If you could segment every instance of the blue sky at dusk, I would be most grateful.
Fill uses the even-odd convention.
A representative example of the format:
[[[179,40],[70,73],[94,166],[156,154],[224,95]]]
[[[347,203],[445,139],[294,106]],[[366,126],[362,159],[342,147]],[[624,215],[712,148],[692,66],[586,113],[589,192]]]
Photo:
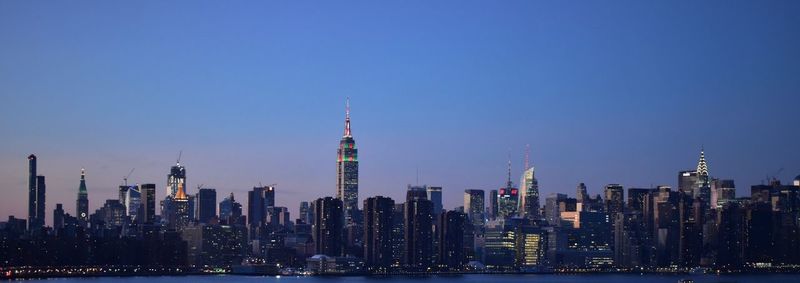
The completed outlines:
[[[91,211],[116,195],[117,187],[131,168],[136,168],[130,182],[156,183],[159,197],[164,195],[168,170],[182,149],[191,193],[201,184],[218,189],[218,201],[231,192],[246,205],[246,191],[256,185],[277,183],[277,204],[289,207],[295,218],[299,202],[335,194],[335,152],[343,130],[345,97],[351,97],[353,134],[359,149],[361,199],[380,194],[400,200],[419,168],[421,183],[443,186],[445,209],[463,204],[463,189],[494,189],[505,184],[507,155],[512,155],[514,183],[521,175],[525,144],[529,144],[542,196],[554,192],[574,194],[577,183],[585,181],[591,194],[600,193],[604,184],[619,183],[628,188],[663,184],[676,186],[678,171],[695,168],[701,145],[705,145],[711,177],[734,178],[739,195],[749,195],[749,187],[774,174],[786,183],[800,173],[800,111],[800,1],[276,1],[64,1],[60,2],[0,1],[0,216],[26,217],[28,153],[39,155],[39,172],[47,177],[47,223],[56,203],[63,203],[67,212],[74,214],[80,169],[86,167]]]

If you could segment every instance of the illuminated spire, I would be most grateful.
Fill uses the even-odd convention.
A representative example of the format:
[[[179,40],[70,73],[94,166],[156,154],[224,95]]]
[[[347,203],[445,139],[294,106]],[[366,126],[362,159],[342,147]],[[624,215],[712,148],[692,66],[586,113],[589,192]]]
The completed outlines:
[[[85,170],[83,167],[81,170],[81,176],[79,188],[79,194],[87,194],[87,189],[85,179]]]
[[[704,152],[704,148],[705,147],[701,146],[701,150],[700,157],[697,168],[697,171],[698,175],[703,176],[709,176],[708,172],[707,163],[705,159]]]
[[[345,122],[344,137],[352,137],[351,133],[350,124],[350,112],[349,97],[347,97],[346,102],[346,117]]]

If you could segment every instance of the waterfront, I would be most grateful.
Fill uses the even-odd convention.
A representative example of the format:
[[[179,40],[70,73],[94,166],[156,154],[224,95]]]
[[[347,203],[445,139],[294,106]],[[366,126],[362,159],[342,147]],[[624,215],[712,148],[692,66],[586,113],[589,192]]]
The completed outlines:
[[[650,274],[646,275],[626,274],[588,274],[584,275],[560,274],[541,274],[517,275],[471,275],[449,276],[417,276],[413,277],[405,276],[379,277],[354,276],[346,277],[293,277],[221,275],[205,276],[165,276],[143,277],[99,277],[34,279],[29,281],[53,281],[61,283],[80,282],[148,283],[175,282],[209,283],[216,282],[259,282],[282,283],[338,283],[342,282],[355,283],[430,283],[447,282],[470,283],[515,283],[530,282],[553,283],[583,282],[602,283],[629,282],[668,283],[675,283],[682,279],[691,279],[698,283],[749,283],[762,282],[777,283],[800,282],[800,274],[765,274],[743,275],[670,275],[660,275]]]

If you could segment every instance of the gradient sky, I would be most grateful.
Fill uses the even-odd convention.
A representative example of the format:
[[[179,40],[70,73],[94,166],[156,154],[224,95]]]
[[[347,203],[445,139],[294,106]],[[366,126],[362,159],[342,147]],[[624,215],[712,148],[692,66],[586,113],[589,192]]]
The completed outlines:
[[[298,202],[335,194],[335,152],[342,133],[345,97],[351,97],[353,131],[360,154],[360,199],[381,194],[400,200],[419,168],[421,183],[444,186],[445,209],[463,204],[463,189],[493,189],[505,184],[507,159],[511,153],[515,184],[521,172],[525,144],[530,144],[543,196],[556,191],[574,195],[576,183],[585,182],[591,194],[600,193],[604,184],[621,182],[626,188],[677,183],[677,171],[695,168],[701,145],[705,145],[711,176],[735,179],[740,195],[749,195],[749,187],[774,174],[786,183],[800,173],[800,111],[800,1],[725,1],[240,1],[0,1],[0,216],[27,216],[27,154],[39,155],[39,172],[47,177],[47,223],[51,223],[54,204],[63,202],[67,212],[74,214],[80,169],[86,166],[91,212],[115,194],[123,176],[136,167],[130,182],[156,183],[159,197],[163,197],[168,171],[182,149],[191,193],[201,184],[218,189],[218,200],[232,191],[246,205],[246,191],[255,185],[277,183],[277,204],[289,207],[296,217]]]

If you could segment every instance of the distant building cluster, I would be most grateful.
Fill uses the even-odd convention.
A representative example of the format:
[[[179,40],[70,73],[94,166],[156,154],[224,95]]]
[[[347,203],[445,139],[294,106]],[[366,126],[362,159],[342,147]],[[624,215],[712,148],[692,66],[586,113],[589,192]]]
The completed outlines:
[[[81,170],[74,216],[60,203],[53,212],[53,227],[45,227],[46,179],[37,172],[37,156],[29,155],[28,219],[10,218],[0,224],[0,266],[150,266],[201,269],[218,268],[239,273],[273,273],[291,271],[321,274],[451,272],[651,271],[685,271],[700,268],[727,271],[800,265],[800,176],[789,186],[775,180],[751,187],[751,197],[737,197],[733,180],[711,178],[703,150],[695,170],[678,172],[678,187],[626,188],[618,184],[605,185],[602,195],[591,196],[583,182],[577,186],[575,197],[554,193],[541,200],[533,166],[526,161],[518,187],[513,184],[510,161],[506,184],[494,190],[465,189],[463,205],[447,211],[442,205],[442,186],[408,186],[404,200],[372,195],[359,202],[357,149],[350,128],[349,104],[337,156],[336,196],[300,202],[297,218],[291,218],[288,209],[276,203],[276,185],[257,186],[248,192],[246,202],[241,203],[231,194],[219,201],[215,188],[198,187],[194,194],[187,192],[187,169],[178,162],[170,168],[163,196],[157,197],[157,184],[120,185],[118,198],[109,200],[91,213],[85,171]]]

